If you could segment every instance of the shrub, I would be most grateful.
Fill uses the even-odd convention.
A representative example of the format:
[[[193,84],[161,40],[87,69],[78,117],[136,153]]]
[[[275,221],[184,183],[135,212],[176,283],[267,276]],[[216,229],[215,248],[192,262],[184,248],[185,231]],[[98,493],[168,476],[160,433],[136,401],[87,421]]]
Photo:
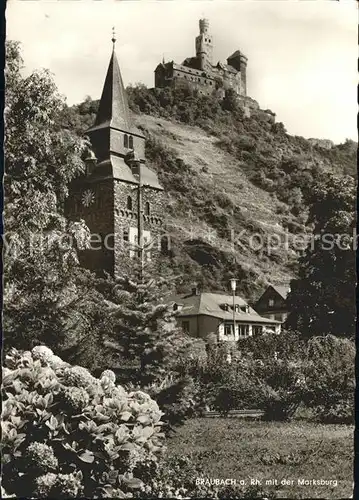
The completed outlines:
[[[289,420],[293,418],[301,403],[303,398],[303,379],[300,366],[292,362],[285,360],[274,360],[262,364],[260,372],[258,375],[262,382],[262,401],[259,407],[265,411],[264,420],[273,420],[282,421]]]
[[[4,400],[2,417],[3,485],[7,493],[19,497],[53,497],[66,498],[80,496],[89,498],[104,497],[131,497],[134,490],[144,487],[140,472],[156,461],[163,448],[160,418],[162,414],[157,405],[146,393],[139,391],[128,393],[120,386],[115,384],[115,374],[111,371],[105,370],[99,379],[94,377],[85,369],[65,363],[44,346],[37,346],[32,351],[20,352],[14,349],[7,356],[3,376],[3,393]]]
[[[332,335],[324,337],[315,337],[308,342],[307,361],[304,372],[306,385],[304,397],[306,405],[313,410],[316,417],[320,422],[350,424],[354,422],[354,401],[355,379],[355,345],[353,341],[336,337]]]

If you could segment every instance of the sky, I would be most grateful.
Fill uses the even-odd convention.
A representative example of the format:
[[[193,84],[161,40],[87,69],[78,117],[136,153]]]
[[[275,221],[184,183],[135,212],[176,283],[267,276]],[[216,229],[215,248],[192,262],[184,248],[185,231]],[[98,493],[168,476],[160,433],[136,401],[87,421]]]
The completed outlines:
[[[6,14],[8,39],[21,41],[26,73],[42,68],[50,69],[60,92],[66,97],[68,104],[80,103],[87,94],[96,99],[100,97],[112,47],[112,26],[117,32],[116,50],[125,85],[141,82],[152,88],[154,84],[154,69],[161,60],[181,62],[187,57],[195,55],[195,38],[199,31],[198,20],[202,17],[208,18],[214,42],[214,62],[223,61],[238,48],[248,56],[247,79],[247,94],[257,100],[263,109],[271,109],[285,125],[289,133],[309,137],[331,139],[337,144],[348,138],[357,140],[356,114],[357,58],[357,2],[351,0],[201,0],[8,0]]]

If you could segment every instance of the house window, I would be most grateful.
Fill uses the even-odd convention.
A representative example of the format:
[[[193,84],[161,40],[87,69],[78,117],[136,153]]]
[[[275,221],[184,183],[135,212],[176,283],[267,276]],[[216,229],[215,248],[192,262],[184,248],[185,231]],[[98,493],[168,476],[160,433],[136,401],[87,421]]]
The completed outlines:
[[[258,325],[253,325],[252,327],[252,331],[253,335],[261,335],[262,333],[262,326]]]
[[[189,333],[190,329],[190,325],[189,321],[182,321],[182,328],[184,332]]]
[[[126,133],[124,136],[124,147],[127,148],[128,148],[128,136]]]
[[[128,196],[127,201],[127,210],[128,210],[132,211],[133,205],[131,196]]]
[[[129,138],[129,149],[133,149],[134,145],[133,141],[133,137],[131,135]]]
[[[233,335],[233,325],[228,323],[224,325],[224,335],[227,336]]]
[[[239,336],[242,337],[247,337],[249,334],[249,325],[239,325]]]
[[[274,299],[269,299],[268,305],[270,306],[268,307],[273,307],[274,305]]]
[[[145,204],[145,215],[149,216],[150,214],[150,204],[151,203],[147,202]]]

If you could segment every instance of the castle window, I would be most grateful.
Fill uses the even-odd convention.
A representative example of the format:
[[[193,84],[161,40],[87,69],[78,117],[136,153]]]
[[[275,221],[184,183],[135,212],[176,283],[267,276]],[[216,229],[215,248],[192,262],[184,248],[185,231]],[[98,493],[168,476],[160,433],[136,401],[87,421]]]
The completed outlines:
[[[169,240],[167,236],[163,236],[161,239],[161,253],[167,255],[169,251]]]
[[[128,136],[126,133],[124,136],[124,147],[127,148],[128,148]]]
[[[127,210],[128,210],[132,211],[133,207],[133,204],[131,196],[128,196],[127,201]]]
[[[124,230],[123,233],[123,241],[128,242],[129,240],[129,232],[128,230]]]
[[[133,149],[134,145],[133,142],[133,138],[131,135],[129,138],[129,149]]]
[[[149,216],[150,214],[150,204],[151,203],[147,202],[145,204],[145,215]]]

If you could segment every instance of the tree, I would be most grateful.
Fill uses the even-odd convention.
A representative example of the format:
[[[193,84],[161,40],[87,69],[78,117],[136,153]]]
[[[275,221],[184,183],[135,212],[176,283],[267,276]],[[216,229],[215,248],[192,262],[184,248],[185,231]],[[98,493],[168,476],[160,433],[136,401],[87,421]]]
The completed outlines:
[[[174,316],[174,312],[171,308],[168,298],[173,289],[175,279],[167,272],[167,276],[160,268],[160,263],[145,262],[143,266],[138,258],[134,258],[125,263],[124,259],[123,272],[113,280],[109,280],[108,284],[110,285],[108,295],[111,312],[114,323],[113,333],[110,342],[117,355],[118,362],[123,361],[130,367],[134,369],[135,375],[131,381],[142,385],[158,381],[169,371],[174,368],[179,356],[185,352],[191,342],[190,338],[177,328]]]
[[[332,334],[342,336],[350,336],[354,335],[355,319],[355,255],[353,250],[355,222],[354,212],[355,202],[355,191],[354,178],[347,176],[328,175],[315,185],[308,196],[309,212],[308,222],[313,226],[313,236],[299,262],[299,279],[292,281],[288,302],[291,313],[288,320],[289,326],[301,332],[304,337],[310,337],[316,335]]]
[[[48,71],[35,72],[24,78],[21,73],[23,63],[18,42],[8,41],[7,46],[6,72],[7,86],[5,114],[6,127],[5,132],[6,149],[5,158],[6,170],[4,180],[6,200],[5,211],[6,231],[4,239],[4,329],[6,336],[5,346],[26,349],[43,342],[61,353],[66,352],[70,355],[71,349],[89,339],[88,330],[92,330],[91,342],[96,343],[100,325],[107,319],[103,299],[93,288],[94,276],[78,267],[77,248],[85,248],[88,232],[83,222],[71,223],[63,216],[63,203],[68,193],[68,183],[84,170],[82,156],[89,145],[71,131],[62,129],[57,122],[58,115],[64,108],[65,104]],[[96,364],[88,348],[84,362],[92,367]],[[93,356],[100,357],[96,348],[92,350]]]

